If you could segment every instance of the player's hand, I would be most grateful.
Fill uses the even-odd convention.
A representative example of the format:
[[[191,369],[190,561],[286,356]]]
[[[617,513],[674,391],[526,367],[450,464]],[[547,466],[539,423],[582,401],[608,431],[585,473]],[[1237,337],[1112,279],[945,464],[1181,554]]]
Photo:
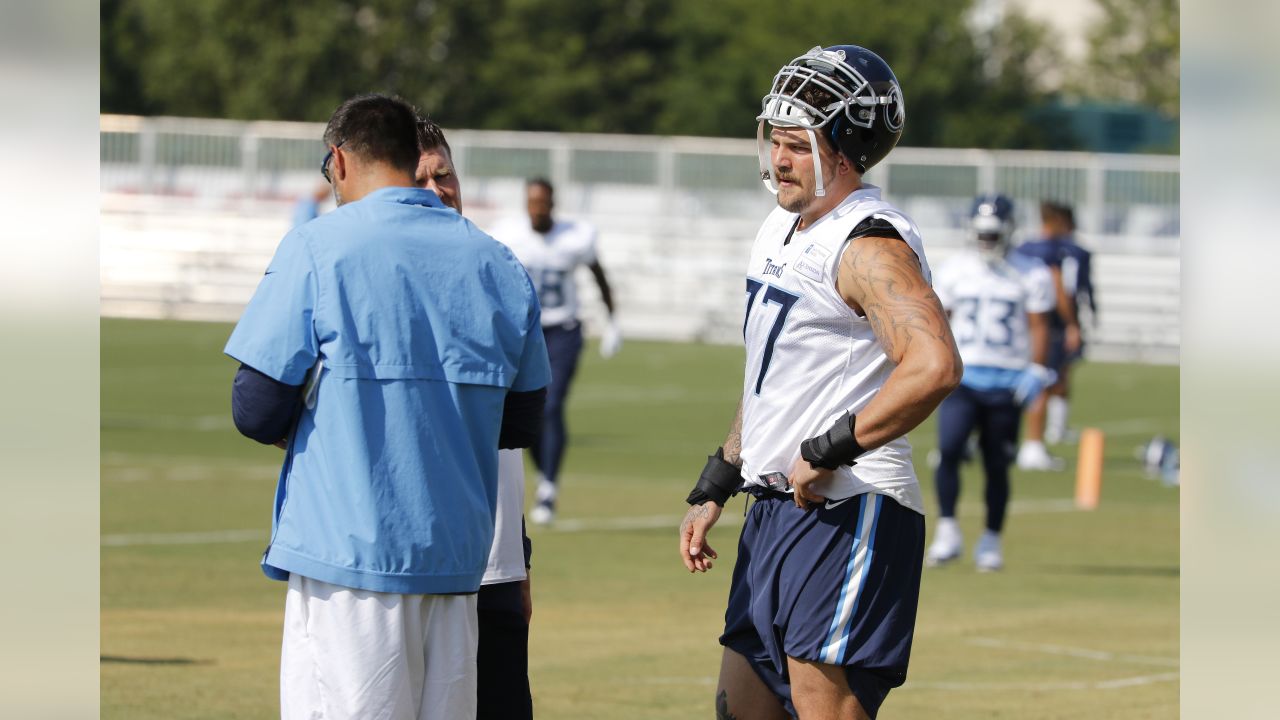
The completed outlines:
[[[1034,363],[1025,368],[1019,376],[1013,395],[1014,403],[1024,407],[1034,402],[1044,389],[1054,383],[1058,374],[1051,369]]]
[[[527,574],[526,579],[522,581],[520,585],[523,615],[526,625],[530,624],[532,614],[531,577]]]
[[[788,478],[790,484],[793,489],[793,497],[797,506],[807,510],[809,503],[822,503],[826,498],[815,491],[815,484],[828,482],[834,475],[833,471],[822,468],[813,468],[808,461],[798,457],[792,468]]]
[[[608,359],[615,355],[621,348],[623,343],[621,332],[616,320],[611,319],[603,332],[600,344],[600,353],[603,358]]]
[[[1078,351],[1081,346],[1081,333],[1079,325],[1074,323],[1066,326],[1063,341],[1064,345],[1064,349],[1068,354],[1072,354]]]
[[[723,508],[713,501],[709,500],[703,504],[690,506],[680,526],[680,552],[682,560],[689,572],[705,572],[712,567],[711,559],[718,559],[718,555],[706,542],[706,534],[719,518]]]

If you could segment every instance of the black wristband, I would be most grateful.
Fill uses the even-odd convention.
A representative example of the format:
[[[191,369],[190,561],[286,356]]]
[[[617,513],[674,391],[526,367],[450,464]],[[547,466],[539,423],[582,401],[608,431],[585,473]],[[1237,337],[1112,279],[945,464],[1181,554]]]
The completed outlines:
[[[856,458],[865,452],[854,437],[855,416],[850,412],[846,412],[832,427],[822,434],[802,441],[800,449],[801,457],[813,467],[834,470],[843,465],[854,466]]]
[[[715,454],[709,457],[695,486],[685,501],[690,505],[701,504],[709,500],[723,507],[731,496],[736,493],[742,483],[740,469],[724,459],[723,447],[719,447]]]

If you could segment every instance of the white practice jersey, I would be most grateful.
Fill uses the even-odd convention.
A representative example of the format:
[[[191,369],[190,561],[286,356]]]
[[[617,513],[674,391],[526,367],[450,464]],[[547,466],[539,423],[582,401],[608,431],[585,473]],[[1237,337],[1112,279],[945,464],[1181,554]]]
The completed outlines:
[[[826,431],[847,411],[860,412],[878,392],[894,367],[867,321],[846,304],[836,290],[836,272],[850,232],[862,221],[872,216],[889,221],[917,255],[926,281],[931,277],[918,229],[907,217],[880,198],[878,187],[864,185],[812,226],[790,233],[799,215],[776,208],[765,221],[756,238],[747,274],[745,335],[746,361],[741,427],[743,474],[746,484],[785,490],[784,480],[798,457],[801,441]],[[911,460],[911,449],[905,435],[860,456],[853,467],[841,466],[827,485],[815,487],[815,492],[835,501],[870,491],[888,496],[902,505],[924,515],[924,503]]]
[[[968,250],[953,256],[938,269],[934,279],[934,289],[949,313],[956,343],[966,367],[992,367],[1020,370],[1032,362],[1027,314],[1050,312],[1057,305],[1052,277],[1046,265],[1037,259],[1013,253],[988,261],[977,250]]]
[[[557,220],[549,232],[545,234],[534,231],[527,217],[510,219],[497,225],[491,234],[496,239],[508,246],[526,268],[539,296],[543,327],[563,325],[576,321],[578,314],[578,298],[574,274],[578,266],[596,263],[596,229],[585,222]]]
[[[518,449],[499,449],[499,463],[495,520],[495,534],[482,584],[486,585],[524,580],[526,576],[523,536],[524,472],[523,451]]]

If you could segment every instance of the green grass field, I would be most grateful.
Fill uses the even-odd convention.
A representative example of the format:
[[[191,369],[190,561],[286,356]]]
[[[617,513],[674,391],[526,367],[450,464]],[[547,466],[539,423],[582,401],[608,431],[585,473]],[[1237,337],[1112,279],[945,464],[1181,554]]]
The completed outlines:
[[[102,321],[101,708],[103,718],[278,718],[278,662],[285,587],[262,577],[257,564],[266,541],[280,453],[239,437],[228,418],[233,362],[221,355],[229,325],[106,320]],[[977,575],[969,562],[925,572],[909,681],[886,700],[883,718],[1170,718],[1178,714],[1178,491],[1144,478],[1133,449],[1157,433],[1178,437],[1178,368],[1088,363],[1076,370],[1072,424],[1106,431],[1106,465],[1100,510],[1072,511],[1075,446],[1056,448],[1071,460],[1065,473],[1014,473],[1014,503],[1005,536],[1007,570],[998,574]],[[734,347],[631,342],[607,363],[588,347],[568,409],[572,442],[566,462],[559,529],[533,529],[535,609],[529,662],[538,717],[625,720],[710,717],[720,649],[717,643],[744,501],[732,501],[710,539],[722,559],[709,575],[689,575],[678,560],[675,531],[687,491],[707,455],[724,436],[740,386],[742,351]],[[961,521],[971,543],[981,525],[981,473],[972,464],[965,469]],[[933,491],[924,455],[935,443],[931,420],[910,435],[928,499]]]

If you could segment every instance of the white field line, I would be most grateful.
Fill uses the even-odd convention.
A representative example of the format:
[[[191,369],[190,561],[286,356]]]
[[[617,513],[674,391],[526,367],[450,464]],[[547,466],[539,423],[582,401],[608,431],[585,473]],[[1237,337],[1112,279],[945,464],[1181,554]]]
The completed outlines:
[[[965,692],[970,691],[1028,691],[1033,692],[1056,691],[1088,691],[1121,689],[1179,680],[1179,672],[1155,674],[1121,678],[1110,680],[1085,682],[1075,681],[1051,682],[945,682],[909,681],[899,690],[932,690]],[[692,677],[661,677],[627,678],[628,683],[648,685],[681,685],[714,686],[717,679],[710,676]]]
[[[224,431],[233,427],[233,422],[230,413],[214,415],[184,416],[125,413],[103,413],[100,417],[100,423],[108,429],[149,430],[178,430],[200,432]]]
[[[102,547],[120,547],[148,545],[216,544],[250,542],[266,542],[269,538],[269,528],[247,530],[232,530],[180,533],[151,533],[111,534],[101,536],[100,543]]]
[[[1034,692],[1053,691],[1088,691],[1120,689],[1160,683],[1177,681],[1181,675],[1177,671],[1157,674],[1122,678],[1111,680],[1085,682],[1001,683],[967,682],[918,682],[908,681],[900,690],[985,691],[1030,691]]]
[[[273,482],[279,477],[280,465],[240,466],[181,465],[173,466],[120,467],[104,466],[101,470],[101,479],[106,482],[120,483],[154,481],[171,482],[200,482],[226,480],[241,480],[257,482]]]
[[[650,516],[624,517],[581,518],[557,520],[548,529],[554,532],[599,532],[656,529],[670,528],[674,533],[684,516],[670,515],[654,515]],[[739,527],[743,521],[741,513],[724,512],[715,527]]]
[[[654,515],[633,517],[576,518],[556,520],[549,530],[555,532],[615,531],[644,529],[677,528],[683,517],[675,515]],[[1008,514],[1019,515],[1068,512],[1076,509],[1074,499],[1044,499],[1036,500],[1013,501],[1009,507]],[[716,527],[739,526],[743,523],[740,500],[734,500],[717,523]],[[976,515],[984,511],[977,505],[961,504],[961,515]]]
[[[1129,418],[1102,422],[1094,425],[1107,434],[1119,436],[1132,436],[1139,435],[1151,437],[1167,424],[1167,418]]]
[[[1154,675],[1142,676],[1099,682],[1095,684],[1095,688],[1101,690],[1116,689],[1166,682],[1177,681],[1181,674],[1177,672],[1170,672]]]
[[[988,637],[977,637],[969,639],[969,644],[983,647],[1024,651],[1086,659],[1103,662],[1114,662],[1167,667],[1179,667],[1179,660],[1175,658],[1122,654],[1083,648],[1046,644],[1011,641]]]
[[[101,545],[116,547],[147,545],[211,544],[246,542],[250,540],[266,540],[268,530],[233,530],[181,533],[138,533],[101,535]],[[674,533],[683,517],[677,515],[651,515],[645,516],[590,518],[573,518],[557,520],[548,530],[552,532],[605,532],[660,529],[669,529]],[[1061,512],[1074,509],[1072,500],[1040,500],[1036,501],[1016,501],[1011,504],[1010,513],[1017,514],[1048,513]],[[743,523],[742,513],[730,510],[723,514],[716,527],[737,527]],[[979,512],[975,505],[972,512]]]
[[[233,428],[231,413],[212,415],[186,416],[140,414],[132,413],[104,413],[100,418],[103,425],[111,429],[130,429],[141,430],[152,429],[181,430],[197,432],[220,432]],[[675,386],[660,386],[652,388],[629,389],[619,386],[583,388],[581,397],[575,395],[575,402],[588,404],[619,403],[619,393],[628,394],[625,400],[633,402],[656,403],[674,399],[687,399],[688,393]],[[1106,433],[1119,436],[1142,435],[1152,435],[1167,423],[1167,418],[1156,417],[1119,419],[1101,422],[1094,425]]]

